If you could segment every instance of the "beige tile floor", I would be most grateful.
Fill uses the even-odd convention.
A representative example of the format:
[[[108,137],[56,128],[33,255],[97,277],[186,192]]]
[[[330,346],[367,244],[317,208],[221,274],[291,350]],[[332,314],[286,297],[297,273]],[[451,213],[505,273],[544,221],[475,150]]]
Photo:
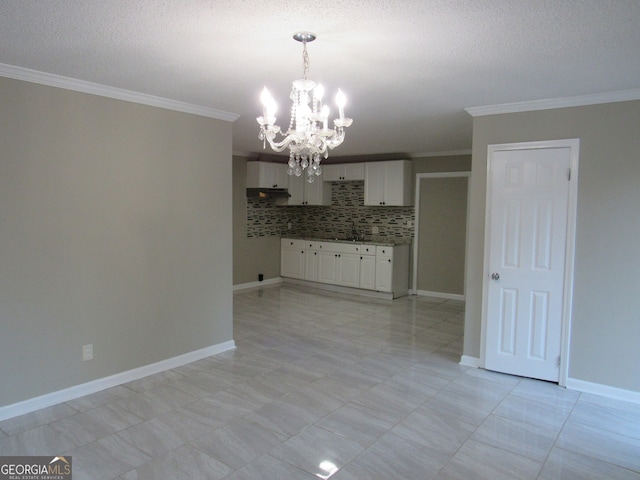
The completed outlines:
[[[234,334],[237,350],[0,423],[0,455],[72,455],[75,479],[320,479],[489,479],[640,479],[640,406],[566,390],[552,384],[458,366],[462,345],[464,303],[410,296],[390,302],[340,294],[322,293],[286,285],[238,293],[234,297]]]

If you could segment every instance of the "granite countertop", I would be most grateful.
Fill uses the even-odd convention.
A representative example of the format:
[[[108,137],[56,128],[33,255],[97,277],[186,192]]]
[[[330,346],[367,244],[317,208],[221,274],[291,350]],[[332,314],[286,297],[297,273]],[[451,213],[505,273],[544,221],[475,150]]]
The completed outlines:
[[[280,238],[300,239],[302,240],[341,243],[350,243],[362,245],[391,246],[410,244],[411,240],[407,238],[387,238],[383,237],[373,238],[366,238],[361,241],[357,241],[345,239],[328,237],[326,238],[301,235],[284,235]]]

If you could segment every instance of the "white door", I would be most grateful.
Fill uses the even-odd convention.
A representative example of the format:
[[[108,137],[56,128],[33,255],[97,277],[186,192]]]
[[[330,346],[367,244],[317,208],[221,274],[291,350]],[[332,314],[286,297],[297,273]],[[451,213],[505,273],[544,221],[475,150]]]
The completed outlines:
[[[488,256],[485,296],[486,306],[485,369],[558,382],[562,336],[570,176],[572,152],[570,147],[534,148],[489,151],[488,208]]]

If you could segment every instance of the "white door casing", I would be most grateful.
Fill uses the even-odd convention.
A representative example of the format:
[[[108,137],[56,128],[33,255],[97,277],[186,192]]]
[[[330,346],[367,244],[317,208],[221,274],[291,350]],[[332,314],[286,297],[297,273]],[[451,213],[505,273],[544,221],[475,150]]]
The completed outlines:
[[[420,246],[420,224],[421,220],[428,221],[429,218],[421,219],[420,203],[421,181],[429,179],[449,178],[462,177],[470,178],[472,172],[466,171],[456,171],[452,172],[422,173],[416,174],[415,191],[415,213],[412,270],[412,293],[415,295],[426,295],[465,301],[465,295],[452,295],[440,292],[425,292],[418,289],[418,279]],[[467,180],[467,203],[466,212],[469,212],[469,198],[470,200],[469,190],[470,182]],[[466,223],[466,232],[468,232],[468,213]]]
[[[485,243],[485,272],[483,288],[483,350],[480,355],[486,369],[564,383],[567,375],[568,339],[571,308],[573,261],[573,246],[577,189],[578,140],[560,140],[556,141],[489,146],[488,157],[487,200]]]

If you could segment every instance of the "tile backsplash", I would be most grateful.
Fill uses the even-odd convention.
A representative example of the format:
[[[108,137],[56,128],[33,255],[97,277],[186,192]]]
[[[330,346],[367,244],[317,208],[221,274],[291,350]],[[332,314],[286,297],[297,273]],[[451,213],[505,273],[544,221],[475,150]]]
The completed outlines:
[[[354,227],[358,233],[363,233],[366,239],[381,240],[392,238],[396,240],[413,238],[413,225],[415,221],[415,207],[377,207],[364,206],[364,181],[355,181],[351,182],[332,182],[332,201],[330,206],[277,206],[274,200],[247,198],[247,237],[259,237],[289,235],[329,238],[348,236]],[[378,234],[372,234],[372,227],[378,227]],[[291,229],[287,228],[290,222]]]

